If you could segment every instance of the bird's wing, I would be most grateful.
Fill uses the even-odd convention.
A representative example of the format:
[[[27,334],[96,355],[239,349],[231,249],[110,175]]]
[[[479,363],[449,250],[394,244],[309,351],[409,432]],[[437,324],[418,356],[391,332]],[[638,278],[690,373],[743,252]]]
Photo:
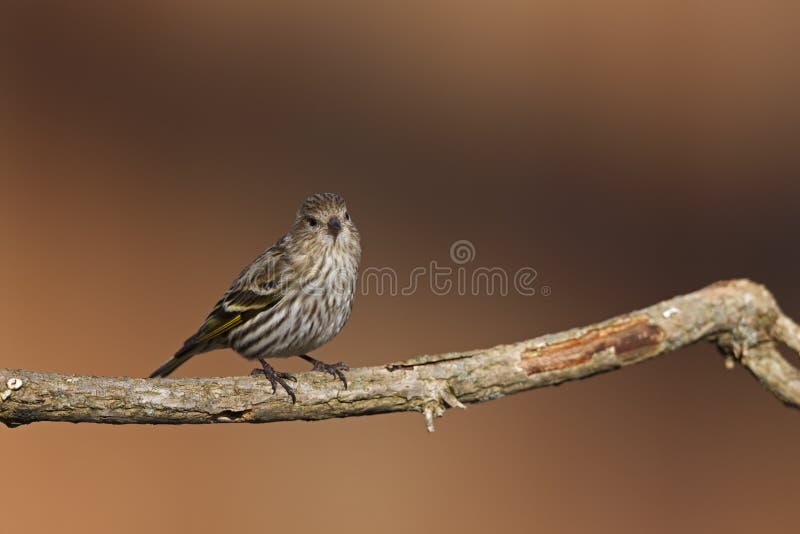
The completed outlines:
[[[276,305],[284,296],[283,289],[293,275],[285,254],[286,236],[264,252],[242,271],[210,313],[198,331],[185,342],[181,349],[153,373],[149,377],[165,377],[194,355],[221,346],[225,346],[227,342],[226,335],[229,331],[245,322],[254,316]]]
[[[222,336],[254,315],[275,305],[283,297],[279,291],[273,291],[265,293],[247,289],[234,290],[230,289],[226,294],[216,305],[196,334],[189,338],[176,354],[150,375],[151,378],[167,376],[193,355],[208,350],[213,347],[226,345]]]
[[[282,295],[278,292],[272,292],[264,294],[250,290],[244,289],[239,291],[231,292],[217,304],[198,331],[194,339],[197,344],[205,343],[218,337],[239,325],[254,315],[266,310],[273,306],[281,299]]]
[[[263,253],[240,274],[213,309],[197,333],[188,340],[181,352],[213,341],[255,315],[272,307],[280,301],[283,295],[281,282],[287,269],[282,259],[282,250],[276,245]]]

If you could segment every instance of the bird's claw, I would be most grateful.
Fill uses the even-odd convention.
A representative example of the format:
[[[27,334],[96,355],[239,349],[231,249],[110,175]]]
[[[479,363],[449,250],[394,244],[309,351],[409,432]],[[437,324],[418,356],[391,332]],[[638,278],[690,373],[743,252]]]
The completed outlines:
[[[272,366],[265,362],[262,362],[263,368],[256,368],[251,371],[251,376],[258,376],[263,374],[269,381],[272,387],[273,394],[275,393],[277,384],[280,384],[292,400],[293,405],[296,403],[296,397],[293,388],[286,383],[286,380],[290,380],[296,382],[297,378],[293,375],[289,373],[276,371]]]
[[[339,362],[332,364],[325,363],[319,360],[315,360],[312,371],[318,371],[327,373],[341,380],[346,390],[349,387],[345,375],[341,372],[349,370],[349,366],[343,362]]]

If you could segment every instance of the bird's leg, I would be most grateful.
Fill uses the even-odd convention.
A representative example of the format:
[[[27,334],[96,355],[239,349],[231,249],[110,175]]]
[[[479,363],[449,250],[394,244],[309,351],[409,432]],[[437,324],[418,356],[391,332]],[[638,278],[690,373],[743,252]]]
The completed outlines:
[[[273,395],[276,391],[276,383],[281,385],[285,390],[291,399],[293,404],[296,403],[296,398],[293,390],[286,382],[286,380],[291,380],[296,381],[296,378],[292,374],[283,372],[276,371],[264,358],[258,358],[258,359],[264,369],[255,368],[251,373],[252,376],[256,376],[262,374],[270,381],[273,391]]]
[[[347,390],[348,384],[344,374],[341,372],[349,370],[349,366],[343,362],[338,362],[334,364],[328,364],[305,354],[302,354],[298,356],[314,365],[312,371],[319,371],[327,373],[339,378],[343,382],[345,390],[346,388]]]

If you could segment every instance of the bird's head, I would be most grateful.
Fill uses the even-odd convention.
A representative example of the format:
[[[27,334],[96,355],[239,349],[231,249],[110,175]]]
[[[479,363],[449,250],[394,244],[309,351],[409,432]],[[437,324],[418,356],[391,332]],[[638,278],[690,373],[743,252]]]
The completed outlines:
[[[303,203],[298,211],[293,229],[293,233],[296,239],[326,249],[340,249],[345,252],[358,250],[360,252],[359,242],[360,238],[343,198],[335,193],[317,193],[307,198]]]

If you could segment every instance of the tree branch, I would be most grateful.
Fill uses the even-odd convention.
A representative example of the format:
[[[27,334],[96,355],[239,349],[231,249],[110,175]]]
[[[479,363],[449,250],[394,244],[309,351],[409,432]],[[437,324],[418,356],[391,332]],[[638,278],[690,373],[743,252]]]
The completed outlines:
[[[782,313],[768,289],[745,279],[717,283],[695,292],[597,324],[490,349],[419,357],[383,366],[356,368],[347,373],[351,388],[343,391],[341,383],[322,373],[311,372],[298,374],[297,403],[293,405],[280,390],[275,395],[263,377],[153,379],[64,375],[0,368],[0,421],[11,427],[38,421],[170,424],[312,420],[405,411],[423,412],[429,430],[433,431],[433,420],[450,407],[486,401],[514,393],[579,379],[653,358],[701,340],[714,342],[724,354],[746,367],[764,386],[787,405],[800,408],[800,373],[776,349],[779,342],[800,353],[800,327]]]

